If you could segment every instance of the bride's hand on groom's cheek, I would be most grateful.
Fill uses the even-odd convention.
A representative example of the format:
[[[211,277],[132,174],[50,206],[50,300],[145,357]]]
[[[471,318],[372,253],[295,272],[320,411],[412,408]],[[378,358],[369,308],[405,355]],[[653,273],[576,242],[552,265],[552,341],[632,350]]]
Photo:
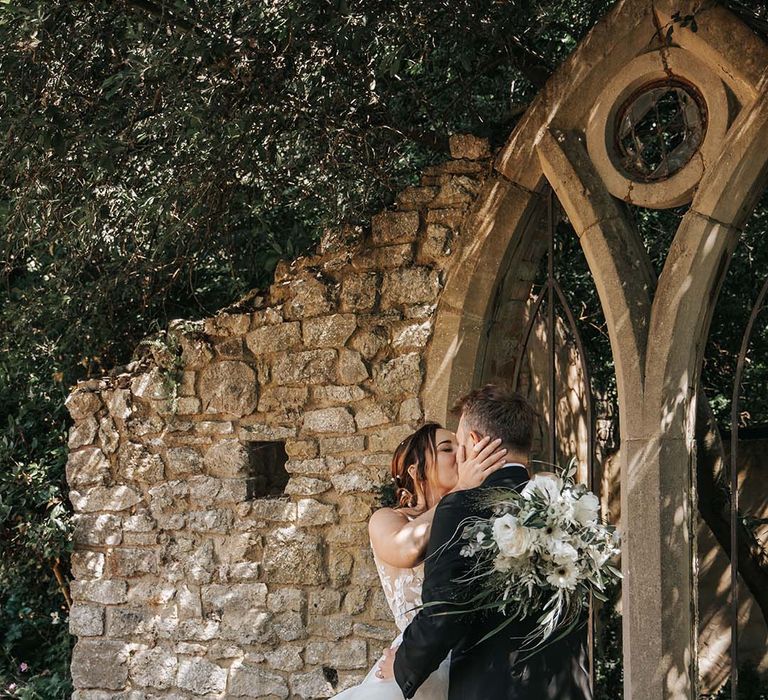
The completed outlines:
[[[395,655],[397,651],[397,647],[392,648],[386,648],[383,653],[378,665],[378,669],[375,674],[377,678],[384,680],[390,680],[394,678],[394,671],[393,667],[394,663]]]
[[[469,449],[471,454],[467,455],[464,445],[459,445],[457,449],[458,482],[452,491],[468,490],[480,486],[490,474],[506,464],[506,449],[498,449],[502,442],[499,438],[492,440],[490,436],[486,436]]]

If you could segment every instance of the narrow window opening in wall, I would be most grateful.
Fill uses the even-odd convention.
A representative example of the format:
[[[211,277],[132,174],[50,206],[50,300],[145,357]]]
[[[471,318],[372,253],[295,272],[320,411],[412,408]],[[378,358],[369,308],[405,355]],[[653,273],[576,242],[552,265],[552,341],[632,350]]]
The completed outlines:
[[[337,670],[333,668],[324,666],[323,665],[322,670],[323,674],[326,680],[330,683],[333,688],[337,687],[339,679]]]
[[[246,496],[248,500],[281,496],[290,478],[285,466],[288,458],[283,442],[276,441],[274,442],[251,442],[247,443],[249,459]]]

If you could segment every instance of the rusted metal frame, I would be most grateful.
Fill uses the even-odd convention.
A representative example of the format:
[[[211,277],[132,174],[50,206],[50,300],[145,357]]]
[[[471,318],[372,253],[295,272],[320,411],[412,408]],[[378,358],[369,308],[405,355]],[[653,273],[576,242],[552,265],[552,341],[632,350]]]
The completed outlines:
[[[731,472],[730,517],[731,580],[730,584],[731,604],[731,699],[737,700],[738,694],[738,634],[739,630],[738,609],[738,503],[739,492],[738,481],[738,447],[740,414],[739,397],[747,355],[754,325],[758,316],[763,309],[768,291],[768,279],[766,279],[759,293],[755,304],[752,309],[742,340],[737,362],[731,405],[731,425],[730,468]]]

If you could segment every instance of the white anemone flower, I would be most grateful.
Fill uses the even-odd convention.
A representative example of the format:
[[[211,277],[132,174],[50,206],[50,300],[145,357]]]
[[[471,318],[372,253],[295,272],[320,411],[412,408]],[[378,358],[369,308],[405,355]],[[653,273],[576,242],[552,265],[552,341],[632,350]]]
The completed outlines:
[[[570,562],[566,562],[558,565],[547,575],[547,582],[558,588],[574,590],[578,581],[578,572],[574,563]]]

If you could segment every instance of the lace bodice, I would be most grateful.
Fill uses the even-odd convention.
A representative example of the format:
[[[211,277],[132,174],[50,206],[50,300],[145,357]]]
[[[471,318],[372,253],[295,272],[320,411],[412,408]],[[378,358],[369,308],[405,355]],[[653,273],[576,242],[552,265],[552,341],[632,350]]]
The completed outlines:
[[[424,573],[424,566],[423,562],[414,568],[398,568],[381,561],[374,552],[374,559],[385,595],[399,631],[402,632],[418,612],[417,608],[422,605],[422,588]]]

